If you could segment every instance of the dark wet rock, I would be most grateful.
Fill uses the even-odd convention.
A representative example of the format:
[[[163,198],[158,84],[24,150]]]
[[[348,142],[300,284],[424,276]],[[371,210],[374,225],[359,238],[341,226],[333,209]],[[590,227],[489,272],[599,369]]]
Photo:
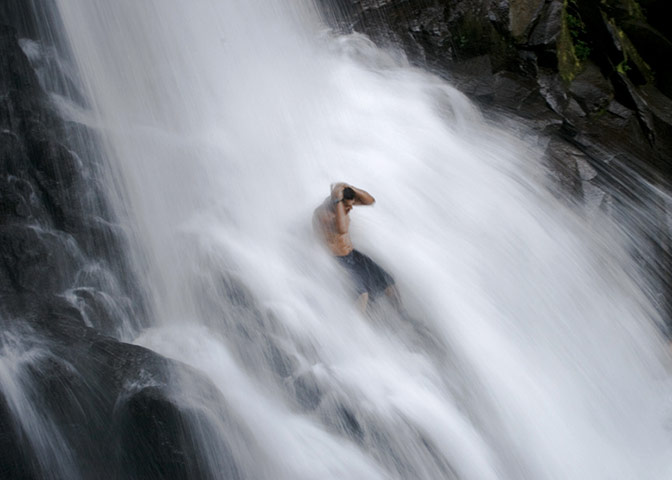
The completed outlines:
[[[26,396],[22,406],[23,414],[17,417],[11,409],[16,408],[0,401],[0,422],[4,427],[0,442],[21,447],[4,449],[0,458],[0,471],[27,472],[25,478],[44,478],[44,468],[65,472],[74,471],[83,478],[143,478],[164,479],[209,478],[200,453],[201,446],[193,429],[195,413],[173,395],[170,385],[175,375],[187,375],[195,391],[208,393],[216,405],[225,406],[225,401],[208,381],[184,365],[166,359],[144,348],[119,342],[83,325],[80,320],[64,311],[50,319],[41,316],[28,319],[10,331],[24,342],[4,348],[22,348],[34,352],[34,360],[26,364],[18,374]],[[39,441],[36,424],[24,424],[31,411],[50,421],[45,424],[52,435],[60,435],[75,460],[40,458],[41,463],[36,465],[22,455],[23,449],[31,450]],[[239,478],[239,471],[225,445],[219,445],[223,465],[228,465],[228,478]]]
[[[561,78],[556,74],[548,72],[540,72],[538,78],[539,92],[553,112],[559,115],[566,114],[566,110],[572,106],[572,99],[569,98]]]
[[[6,294],[10,292],[32,292],[36,294],[61,291],[68,287],[72,283],[79,260],[77,253],[76,246],[68,236],[42,231],[37,227],[26,225],[2,225],[0,229],[0,292]]]
[[[553,162],[554,168],[551,170],[555,178],[563,188],[563,190],[571,193],[576,196],[580,194],[581,190],[580,180],[578,177],[578,168],[576,158],[583,155],[581,151],[567,142],[557,138],[552,138],[548,145],[546,152],[546,156]]]
[[[318,407],[322,398],[323,394],[316,377],[313,372],[305,372],[297,376],[293,381],[293,385],[296,400],[303,409],[311,411]]]
[[[604,110],[611,102],[614,96],[614,90],[612,85],[602,74],[599,68],[589,61],[584,69],[572,82],[569,89],[570,94],[580,105],[585,113],[595,113]]]
[[[74,298],[69,304],[71,308],[76,309],[82,320],[86,325],[106,334],[114,334],[119,327],[118,323],[119,319],[117,313],[119,307],[113,298],[103,291],[90,287],[72,289],[71,294]]]
[[[491,105],[509,112],[514,112],[521,117],[533,120],[540,124],[559,119],[559,116],[549,109],[547,102],[542,94],[542,90],[536,81],[528,77],[511,72],[504,71],[495,75],[495,82],[494,84],[495,94]]]
[[[25,119],[40,117],[35,111],[31,115],[27,115],[44,97],[35,74],[28,60],[18,44],[15,29],[6,25],[0,25],[0,50],[4,53],[0,59],[0,92],[2,93],[5,106],[13,106],[14,108],[3,111],[3,125],[10,127],[16,126]]]
[[[421,44],[430,47],[431,50],[438,51],[443,48],[449,46],[450,40],[447,35],[447,31],[445,17],[445,9],[437,5],[429,5],[425,8],[420,8],[420,3],[415,5],[416,15],[412,15],[408,16],[409,29],[412,35],[419,40]]]
[[[607,112],[611,114],[624,120],[628,120],[633,116],[634,112],[616,101],[611,101],[607,108]]]
[[[651,126],[655,133],[653,145],[657,160],[657,166],[665,173],[668,178],[672,177],[672,157],[669,152],[672,152],[672,100],[657,89],[651,86],[645,86],[639,89],[640,95],[651,115]]]
[[[553,0],[544,4],[538,19],[528,38],[527,44],[532,48],[545,47],[549,47],[554,48],[560,34],[562,26],[562,18],[563,2],[560,0]]]
[[[38,16],[35,15],[31,4],[39,3],[41,2],[27,2],[23,0],[4,0],[0,4],[0,23],[4,24],[11,25],[16,29],[21,37],[34,38],[39,37]]]
[[[163,387],[149,386],[142,388],[123,400],[115,410],[113,419],[115,443],[113,443],[113,453],[123,473],[128,478],[208,478],[208,473],[199,462],[198,445],[189,431],[183,414],[175,403],[170,400]]]
[[[535,25],[540,14],[545,6],[545,0],[515,0],[510,3],[509,13],[511,33],[516,40],[526,39],[530,31]]]
[[[490,55],[495,72],[511,62],[517,54],[505,39],[509,36],[508,4],[504,1],[471,1],[437,2],[433,0],[425,0],[412,2],[401,0],[374,2],[366,0],[320,0],[320,4],[327,17],[340,29],[364,32],[380,45],[402,47],[412,63],[440,71],[452,62],[460,62],[486,54]]]
[[[32,217],[34,218],[39,215],[39,205],[36,205],[36,193],[32,184],[24,179],[12,175],[8,175],[0,179],[0,190],[3,194],[0,198],[0,224],[12,223],[17,221],[23,223]]]
[[[485,101],[492,101],[495,91],[495,79],[491,61],[489,55],[483,55],[455,63],[451,66],[450,73],[454,85],[463,92],[473,98],[479,98]]]
[[[76,238],[81,249],[88,258],[97,259],[101,259],[110,264],[115,264],[120,267],[119,272],[123,271],[125,267],[124,260],[124,252],[126,248],[126,232],[119,224],[110,222],[109,220],[98,215],[84,214],[76,219],[77,226],[73,234]],[[126,289],[136,288],[129,285]],[[132,281],[134,279],[130,278],[128,280]]]
[[[586,153],[596,158],[601,158],[608,161],[609,157],[619,153],[628,155],[645,165],[653,166],[656,162],[655,153],[651,148],[651,140],[653,133],[653,121],[642,99],[638,96],[637,102],[642,110],[634,112],[630,115],[626,114],[619,104],[613,104],[611,110],[607,104],[607,109],[591,116],[580,124],[580,128],[574,140],[579,147]],[[646,124],[644,129],[642,123]]]

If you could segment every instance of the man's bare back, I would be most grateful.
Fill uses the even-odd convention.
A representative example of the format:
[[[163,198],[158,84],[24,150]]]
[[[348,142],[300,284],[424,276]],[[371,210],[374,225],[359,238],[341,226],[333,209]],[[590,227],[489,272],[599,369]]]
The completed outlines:
[[[376,201],[368,192],[343,183],[333,185],[331,194],[315,211],[313,217],[313,224],[316,231],[322,235],[325,243],[333,255],[339,257],[349,255],[354,250],[349,233],[350,218],[348,214],[355,205],[371,205]]]

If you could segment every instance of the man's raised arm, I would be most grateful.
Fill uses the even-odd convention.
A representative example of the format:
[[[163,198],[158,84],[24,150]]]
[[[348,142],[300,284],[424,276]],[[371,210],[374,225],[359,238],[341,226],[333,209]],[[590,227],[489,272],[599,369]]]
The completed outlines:
[[[350,189],[351,187],[355,193],[355,205],[372,205],[375,201],[374,197],[367,192],[363,190],[350,185]]]
[[[355,192],[354,205],[370,205],[375,203],[375,198],[370,194],[364,190],[355,187],[349,184],[342,182],[331,185],[332,191],[331,197],[334,202],[342,199],[343,191],[347,186]]]

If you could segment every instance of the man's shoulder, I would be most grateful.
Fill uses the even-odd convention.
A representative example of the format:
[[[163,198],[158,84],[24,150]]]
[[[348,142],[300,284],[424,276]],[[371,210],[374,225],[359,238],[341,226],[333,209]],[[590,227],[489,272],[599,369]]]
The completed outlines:
[[[325,201],[315,208],[314,213],[314,215],[326,215],[330,213],[331,212],[329,208],[330,204],[330,200],[328,197]]]

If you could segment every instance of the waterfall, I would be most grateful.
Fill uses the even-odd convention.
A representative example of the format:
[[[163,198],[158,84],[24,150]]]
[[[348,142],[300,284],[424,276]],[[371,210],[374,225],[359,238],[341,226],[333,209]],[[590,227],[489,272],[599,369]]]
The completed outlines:
[[[186,408],[200,413],[194,424],[207,472],[214,478],[321,479],[549,479],[668,478],[672,473],[669,422],[669,358],[654,326],[659,320],[630,249],[632,240],[600,212],[576,212],[550,193],[539,152],[520,129],[487,122],[476,107],[442,79],[410,66],[401,53],[378,49],[364,35],[336,35],[326,29],[309,1],[243,0],[55,0],[90,108],[74,102],[62,108],[74,119],[99,132],[110,169],[107,194],[130,237],[130,260],[142,285],[152,326],[134,333],[133,341],[203,372],[226,401],[222,406],[187,374],[175,375],[174,395]],[[380,262],[395,278],[412,321],[400,318],[383,303],[364,316],[356,309],[344,276],[311,232],[311,215],[335,181],[346,181],[373,193],[377,204],[351,212],[353,244]]]

